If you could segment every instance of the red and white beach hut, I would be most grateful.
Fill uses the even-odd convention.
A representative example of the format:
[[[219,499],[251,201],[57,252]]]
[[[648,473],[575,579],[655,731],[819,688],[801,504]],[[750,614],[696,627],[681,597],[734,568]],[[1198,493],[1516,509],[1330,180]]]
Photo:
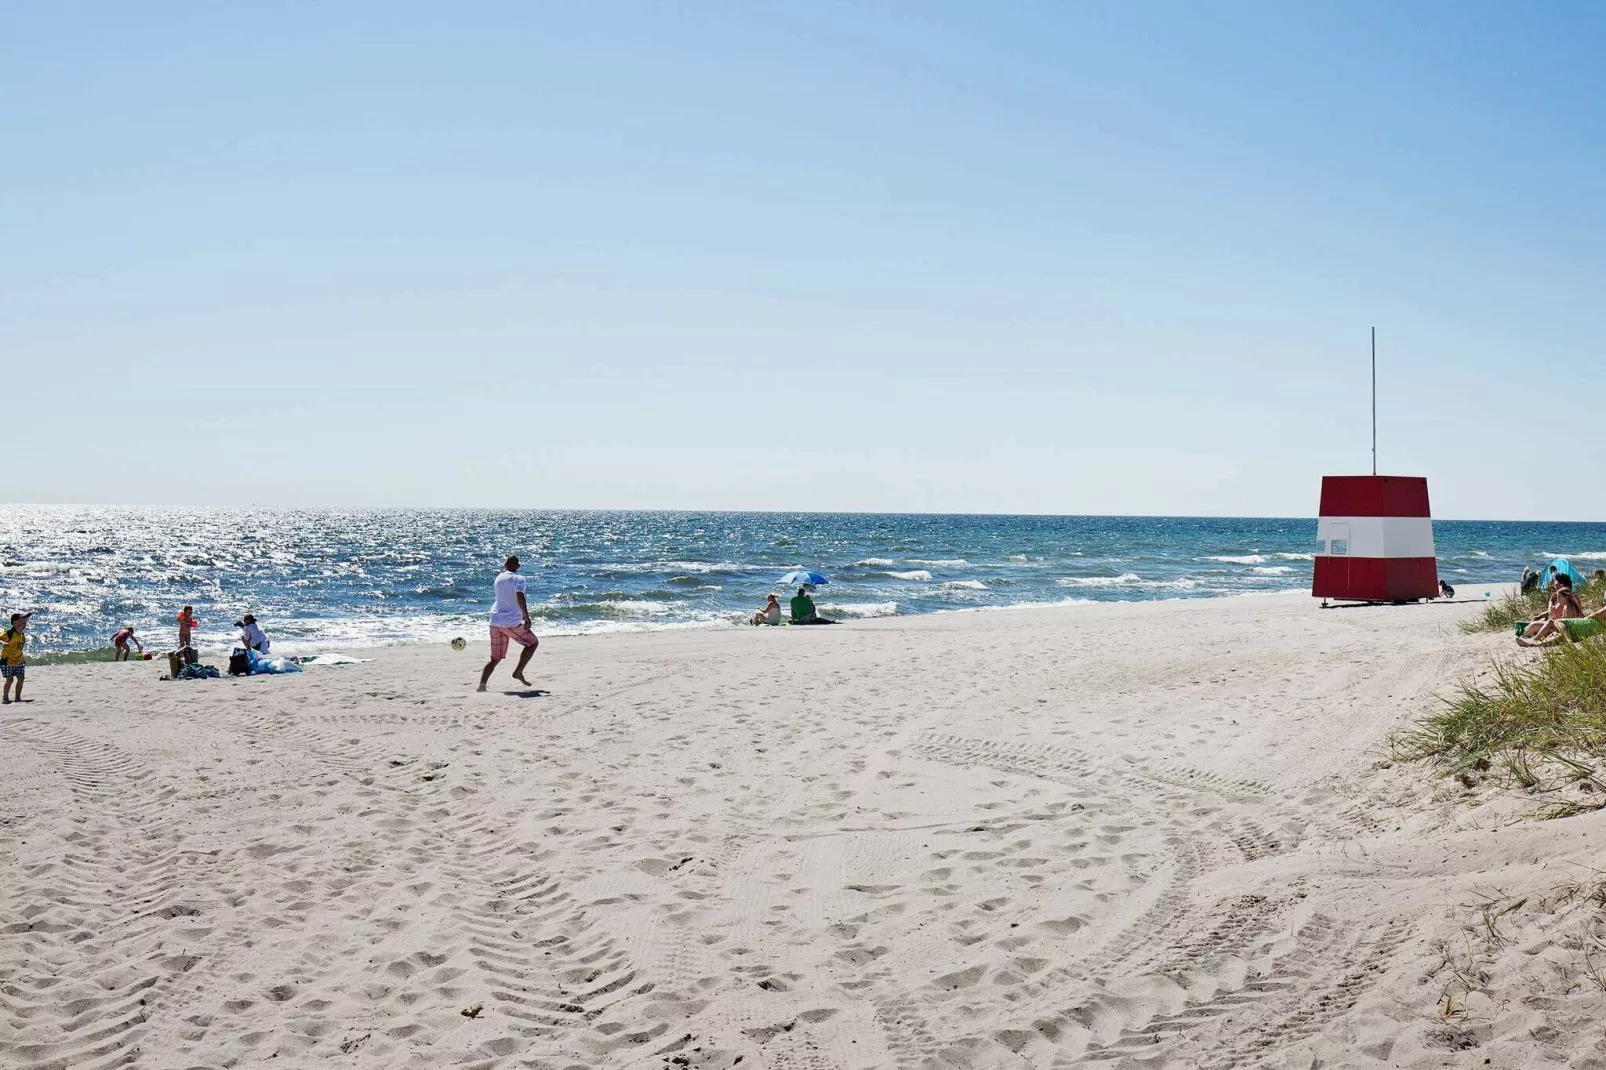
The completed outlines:
[[[1324,476],[1321,490],[1312,596],[1328,599],[1374,602],[1398,602],[1437,598],[1439,591],[1427,483],[1425,477],[1371,476]]]

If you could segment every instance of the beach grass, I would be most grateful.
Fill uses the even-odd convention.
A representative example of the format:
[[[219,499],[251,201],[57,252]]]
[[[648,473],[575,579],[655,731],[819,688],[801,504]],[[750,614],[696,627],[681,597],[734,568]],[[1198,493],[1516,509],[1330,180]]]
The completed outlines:
[[[1392,741],[1396,755],[1406,760],[1432,760],[1442,764],[1468,785],[1481,781],[1534,791],[1549,791],[1575,783],[1588,785],[1593,794],[1586,805],[1567,804],[1548,817],[1606,805],[1606,643],[1592,640],[1549,648],[1533,662],[1496,661],[1492,682],[1464,682],[1459,692]]]
[[[1548,607],[1549,592],[1536,590],[1526,594],[1513,590],[1489,603],[1479,615],[1463,622],[1459,627],[1467,633],[1514,631],[1515,623],[1520,620],[1530,620],[1544,616]],[[1592,611],[1600,607],[1606,599],[1606,582],[1599,578],[1592,578],[1576,591],[1586,611]]]

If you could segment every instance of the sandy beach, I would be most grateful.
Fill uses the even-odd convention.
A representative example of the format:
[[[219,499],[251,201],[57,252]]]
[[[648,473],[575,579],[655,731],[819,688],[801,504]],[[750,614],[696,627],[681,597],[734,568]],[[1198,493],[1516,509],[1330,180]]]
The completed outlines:
[[[0,712],[7,775],[0,782],[0,1065],[8,1067],[766,1067],[811,1070],[948,1067],[1606,1067],[1602,995],[1568,936],[1589,920],[1557,893],[1598,859],[1606,818],[1516,821],[1524,799],[1475,795],[1389,758],[1386,738],[1511,644],[1455,629],[1478,603],[1322,611],[1301,595],[929,615],[809,629],[736,629],[548,639],[532,665],[533,694],[498,673],[487,695],[472,691],[486,645],[382,648],[365,664],[238,680],[161,683],[158,662],[33,668],[26,703]],[[1456,969],[1486,982],[1444,1005]],[[1485,905],[1518,901],[1489,936]]]

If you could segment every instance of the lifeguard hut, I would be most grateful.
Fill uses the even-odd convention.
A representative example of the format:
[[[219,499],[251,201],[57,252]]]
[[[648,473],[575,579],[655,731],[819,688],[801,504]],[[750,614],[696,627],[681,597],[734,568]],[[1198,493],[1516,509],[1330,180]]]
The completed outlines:
[[[1314,597],[1352,601],[1397,602],[1436,598],[1439,591],[1427,482],[1423,476],[1325,476],[1322,481],[1312,593]]]
[[[1363,602],[1406,602],[1439,597],[1439,584],[1426,477],[1377,475],[1376,468],[1376,328],[1372,332],[1372,476],[1323,476],[1313,574],[1312,597]]]

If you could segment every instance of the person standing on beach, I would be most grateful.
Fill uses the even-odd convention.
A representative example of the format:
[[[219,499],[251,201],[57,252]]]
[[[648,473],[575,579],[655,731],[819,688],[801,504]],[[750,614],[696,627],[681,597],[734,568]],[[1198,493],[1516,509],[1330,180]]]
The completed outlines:
[[[200,622],[195,618],[193,607],[185,604],[177,618],[179,646],[180,650],[191,645],[192,628]]]
[[[3,680],[3,690],[0,695],[5,705],[14,701],[21,702],[25,676],[24,648],[26,641],[26,626],[31,615],[27,613],[13,613],[10,618],[10,627],[0,634],[0,676]],[[13,684],[15,684],[15,701],[12,697]]]
[[[494,604],[490,619],[490,660],[482,670],[478,691],[486,691],[489,678],[499,662],[506,657],[510,640],[518,642],[523,648],[512,678],[530,687],[524,672],[538,646],[538,640],[532,631],[526,596],[526,579],[519,574],[520,562],[516,556],[510,556],[505,560],[504,569],[494,580]]]

